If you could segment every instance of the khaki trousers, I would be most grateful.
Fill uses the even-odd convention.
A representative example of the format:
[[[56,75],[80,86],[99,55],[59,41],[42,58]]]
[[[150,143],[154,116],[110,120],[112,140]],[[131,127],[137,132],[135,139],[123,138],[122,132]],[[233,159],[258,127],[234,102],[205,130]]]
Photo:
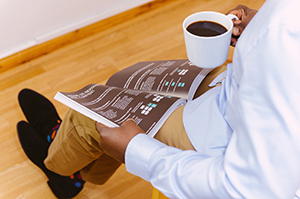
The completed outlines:
[[[52,171],[61,175],[68,176],[78,171],[79,171],[84,180],[95,184],[101,184],[105,183],[120,165],[120,163],[103,153],[98,144],[100,139],[99,133],[97,132],[94,121],[83,115],[71,109],[69,109],[63,120],[63,121],[55,138],[51,144],[48,151],[48,155],[44,162],[47,168]],[[174,146],[183,150],[194,150],[194,149],[188,137],[183,125],[183,113],[184,105],[173,112],[156,135],[155,138],[170,146]],[[205,79],[198,89],[195,96],[199,96],[209,89],[207,85],[221,72],[225,70],[224,66],[219,68],[214,69]]]

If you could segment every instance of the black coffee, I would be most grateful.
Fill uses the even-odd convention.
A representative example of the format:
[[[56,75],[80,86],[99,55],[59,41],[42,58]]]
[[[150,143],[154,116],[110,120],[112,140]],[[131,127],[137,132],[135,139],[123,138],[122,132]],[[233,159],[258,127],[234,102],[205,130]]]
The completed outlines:
[[[223,26],[215,22],[209,21],[198,21],[191,24],[187,27],[187,31],[188,31],[193,34],[199,36],[209,37],[212,36],[217,36],[222,34],[226,32],[228,30]]]

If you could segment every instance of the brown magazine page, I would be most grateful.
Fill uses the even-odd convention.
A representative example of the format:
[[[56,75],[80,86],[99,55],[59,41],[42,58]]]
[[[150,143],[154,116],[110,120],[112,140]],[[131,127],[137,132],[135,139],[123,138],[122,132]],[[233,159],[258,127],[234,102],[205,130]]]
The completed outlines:
[[[89,117],[94,120],[110,127],[116,127],[122,124],[126,119],[131,118],[135,119],[136,123],[150,136],[154,136],[170,114],[178,107],[186,103],[186,99],[191,101],[201,81],[212,69],[204,69],[195,66],[186,59],[184,60],[172,60],[158,61],[140,62],[122,70],[110,77],[105,86],[104,85],[90,84],[79,90],[74,92],[57,92],[55,99],[75,110]]]
[[[110,77],[106,84],[106,85],[124,88],[156,92],[166,95],[170,95],[175,96],[189,100],[192,100],[196,90],[204,78],[212,69],[206,69],[200,68],[192,64],[186,59],[182,60],[168,60],[160,61],[140,62],[122,70],[116,73]]]
[[[94,120],[111,127],[115,127],[121,125],[126,119],[131,118],[135,119],[136,123],[150,136],[154,136],[158,130],[170,114],[178,107],[184,104],[187,100],[174,97],[153,93],[142,92],[138,90],[124,89],[94,84],[91,84],[75,92],[58,92],[55,97],[55,99],[65,104],[71,108],[89,117]]]

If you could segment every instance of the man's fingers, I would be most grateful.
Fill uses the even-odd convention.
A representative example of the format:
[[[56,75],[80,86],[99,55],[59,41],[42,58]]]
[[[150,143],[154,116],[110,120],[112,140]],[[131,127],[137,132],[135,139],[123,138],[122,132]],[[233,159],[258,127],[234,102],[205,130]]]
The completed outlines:
[[[240,29],[237,27],[233,27],[232,32],[233,35],[235,36],[239,36],[240,34]]]

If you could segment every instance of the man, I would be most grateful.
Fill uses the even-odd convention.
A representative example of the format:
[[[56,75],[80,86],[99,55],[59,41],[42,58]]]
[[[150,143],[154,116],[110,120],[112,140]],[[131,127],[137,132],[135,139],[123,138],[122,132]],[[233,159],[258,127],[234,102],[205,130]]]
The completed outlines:
[[[89,172],[95,170],[96,179],[103,179],[99,173],[103,174],[108,166],[98,159],[106,156],[115,169],[118,165],[111,157],[125,164],[128,171],[145,179],[168,197],[173,198],[293,198],[300,186],[300,155],[300,125],[298,121],[300,117],[300,108],[297,104],[300,98],[297,82],[300,77],[299,67],[300,63],[300,24],[298,23],[300,2],[296,0],[267,0],[260,10],[256,12],[244,6],[239,6],[230,12],[235,14],[241,19],[236,22],[233,34],[241,37],[232,39],[232,45],[236,45],[233,62],[227,66],[227,75],[221,86],[212,89],[173,113],[156,136],[157,140],[146,136],[140,128],[131,120],[124,122],[120,128],[109,128],[97,123],[95,132],[93,121],[82,124],[83,117],[71,110],[65,117],[55,138],[51,144],[45,162],[47,168],[57,173],[69,175],[78,171],[84,175],[83,179],[95,180]],[[23,135],[30,130],[31,125],[35,131],[51,131],[50,127],[44,130],[51,119],[46,122],[33,122],[45,111],[40,111],[39,116],[27,116],[29,123],[18,129],[19,135]],[[23,97],[24,93],[31,93],[27,91],[20,94],[19,101],[26,116],[32,109],[26,111],[24,107],[29,107],[34,105],[22,102],[34,97]],[[103,167],[95,167],[100,161]],[[72,159],[76,161],[71,165]],[[68,161],[70,165],[64,166]]]

